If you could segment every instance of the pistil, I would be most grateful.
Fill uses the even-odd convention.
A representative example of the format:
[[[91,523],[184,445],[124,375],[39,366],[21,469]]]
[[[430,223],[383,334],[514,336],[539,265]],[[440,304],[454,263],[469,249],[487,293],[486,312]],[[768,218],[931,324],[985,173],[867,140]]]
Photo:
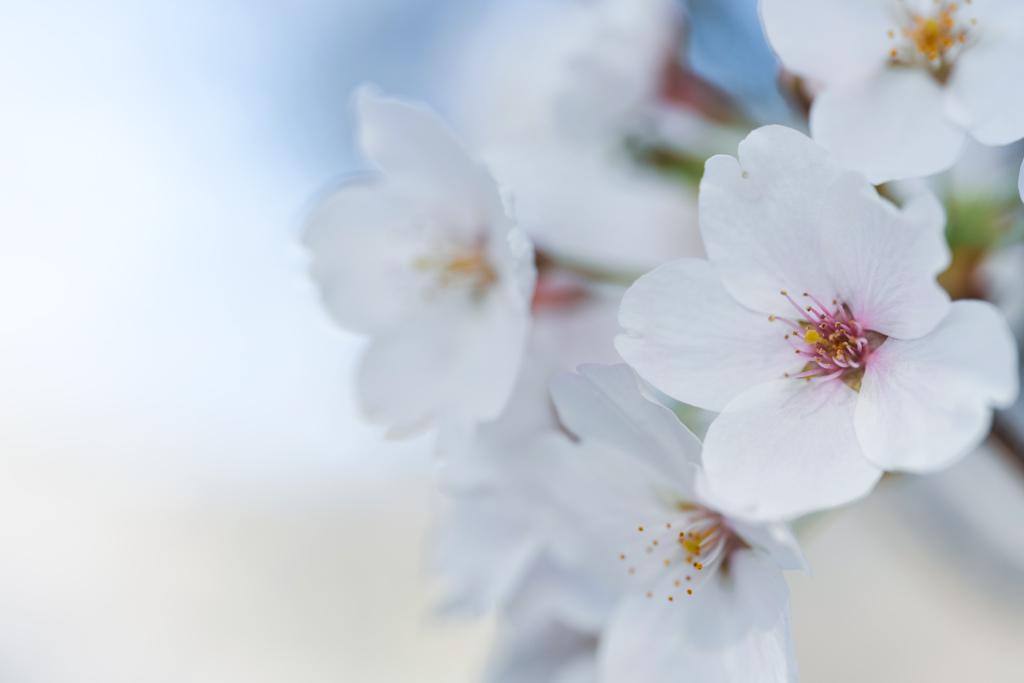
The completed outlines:
[[[780,292],[800,314],[801,318],[795,321],[772,315],[768,320],[782,322],[793,329],[785,338],[796,354],[807,360],[803,370],[796,374],[786,373],[785,377],[820,380],[841,379],[855,390],[859,391],[864,365],[872,350],[884,340],[884,336],[864,329],[846,305],[833,300],[830,307],[808,293],[802,294],[813,304],[801,306],[785,291]]]

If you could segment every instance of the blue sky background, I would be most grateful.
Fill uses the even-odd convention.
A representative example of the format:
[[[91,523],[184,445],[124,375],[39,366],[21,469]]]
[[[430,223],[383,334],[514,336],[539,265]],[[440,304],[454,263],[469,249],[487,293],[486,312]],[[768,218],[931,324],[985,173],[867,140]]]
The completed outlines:
[[[403,467],[420,468],[427,443],[385,444],[356,415],[349,374],[361,343],[329,326],[304,275],[305,258],[296,243],[310,198],[356,167],[346,102],[353,85],[370,79],[388,91],[430,100],[445,50],[487,4],[463,0],[287,1],[44,2],[0,4],[0,383],[0,413],[7,424],[0,438],[5,457],[47,458],[144,480],[231,492],[274,490],[339,479],[361,489],[367,478]]]

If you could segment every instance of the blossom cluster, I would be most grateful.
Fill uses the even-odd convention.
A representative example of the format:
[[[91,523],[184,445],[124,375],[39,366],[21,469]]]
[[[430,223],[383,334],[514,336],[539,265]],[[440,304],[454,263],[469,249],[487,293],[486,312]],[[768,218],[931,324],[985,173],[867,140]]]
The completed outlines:
[[[676,3],[669,0],[604,0],[589,4],[522,5],[514,39],[506,15],[484,29],[454,76],[459,136],[428,108],[363,86],[353,97],[358,142],[372,170],[345,183],[315,209],[303,237],[326,308],[338,325],[371,338],[356,381],[363,408],[395,438],[434,428],[442,508],[430,561],[445,585],[445,610],[501,613],[504,628],[487,677],[493,682],[770,682],[798,680],[784,570],[810,571],[790,522],[865,498],[886,472],[929,473],[952,465],[988,436],[995,411],[1018,399],[1018,346],[995,287],[982,286],[1012,248],[1021,200],[995,188],[1015,185],[1004,147],[1024,137],[1024,6],[1013,0],[764,0],[760,3]],[[707,74],[697,66],[715,58],[693,50],[725,40],[751,45],[751,59]],[[768,58],[769,88],[737,89],[728,68],[762,74]],[[971,162],[997,178],[985,195],[971,194]]]

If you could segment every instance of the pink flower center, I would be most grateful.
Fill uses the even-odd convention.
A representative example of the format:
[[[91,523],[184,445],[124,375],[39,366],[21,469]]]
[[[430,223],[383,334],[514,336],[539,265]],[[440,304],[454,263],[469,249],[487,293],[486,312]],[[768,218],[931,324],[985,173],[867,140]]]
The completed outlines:
[[[720,514],[702,507],[683,503],[676,507],[681,514],[669,521],[638,528],[643,540],[633,550],[620,554],[620,558],[628,567],[628,573],[643,583],[646,596],[675,602],[677,598],[690,595],[728,563],[729,557],[733,551],[747,546],[726,523]]]
[[[786,373],[785,377],[821,380],[841,379],[855,390],[859,391],[866,361],[871,353],[886,337],[866,329],[857,321],[848,307],[834,299],[831,306],[827,306],[807,293],[803,294],[813,305],[800,306],[786,291],[781,291],[783,295],[802,316],[795,321],[771,315],[769,321],[779,321],[793,328],[785,337],[797,355],[807,359],[801,373]]]

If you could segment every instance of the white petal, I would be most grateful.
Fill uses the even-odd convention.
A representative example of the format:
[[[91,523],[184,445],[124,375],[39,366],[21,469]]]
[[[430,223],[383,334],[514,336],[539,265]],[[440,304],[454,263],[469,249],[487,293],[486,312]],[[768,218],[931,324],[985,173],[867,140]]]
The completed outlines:
[[[325,307],[341,327],[364,333],[375,333],[402,318],[415,305],[418,286],[408,275],[409,248],[415,245],[409,237],[407,228],[414,210],[405,197],[394,192],[384,182],[364,182],[343,187],[334,192],[317,210],[310,220],[302,240],[312,255],[310,273],[320,288]]]
[[[798,570],[810,575],[810,567],[794,532],[790,525],[778,522],[772,522],[765,524],[758,524],[730,518],[729,525],[744,541],[752,547],[764,551],[780,569],[787,570]]]
[[[968,128],[973,137],[984,144],[998,146],[1005,145],[1024,137],[1024,88],[1006,85],[1024,83],[1024,36],[1019,25],[1024,19],[1022,15],[1009,20],[1016,24],[1016,32],[1008,35],[999,27],[993,29],[989,19],[979,24],[986,30],[979,30],[977,42],[966,47],[958,58],[947,86],[948,106],[965,114],[969,122]]]
[[[564,425],[587,445],[596,439],[620,449],[640,463],[644,463],[666,480],[665,484],[684,490],[692,490],[693,465],[700,463],[701,443],[683,424],[672,411],[654,401],[642,387],[639,379],[629,365],[579,365],[578,374],[563,373],[555,376],[551,383],[551,390],[560,419]]]
[[[484,678],[485,683],[598,683],[596,664],[597,636],[592,633],[577,631],[552,620],[538,622],[517,620],[511,624],[511,632],[503,634],[499,641],[497,657],[490,664],[488,673]]]
[[[498,275],[497,286],[502,288],[507,298],[516,308],[525,313],[530,310],[537,277],[533,246],[526,234],[515,226],[505,214],[494,214],[489,225],[492,237],[487,244],[487,259]]]
[[[637,280],[624,296],[618,319],[626,333],[616,338],[616,347],[624,359],[655,387],[678,400],[707,409],[719,411],[737,395],[757,383],[782,377],[785,372],[798,370],[802,365],[785,339],[789,328],[778,322],[770,322],[767,315],[751,311],[735,301],[724,288],[714,268],[708,261],[683,259],[662,266]]]
[[[834,297],[833,287],[819,261],[819,213],[826,190],[844,171],[823,148],[799,132],[779,126],[766,126],[751,133],[739,146],[738,160],[727,156],[715,156],[708,160],[700,187],[699,204],[701,228],[708,254],[729,293],[746,307],[767,313],[777,313],[789,307],[779,294],[780,290],[807,291],[822,299]]]
[[[573,370],[582,363],[616,364],[622,360],[614,348],[613,340],[619,328],[617,320],[619,307],[625,288],[592,291],[586,294],[586,298],[568,305],[561,305],[557,299],[561,290],[571,292],[579,283],[574,278],[560,282],[557,274],[549,273],[545,285],[546,291],[540,294],[538,303],[534,308],[533,348],[548,361],[551,368],[550,373]],[[544,394],[548,395],[550,376],[544,383]],[[550,306],[543,302],[549,291],[552,295]]]
[[[1024,6],[1016,0],[990,0],[986,2],[970,3],[969,13],[979,20],[976,30],[981,30],[986,37],[994,34],[1002,36],[1024,36]]]
[[[728,576],[722,573],[703,584],[689,596],[682,589],[671,603],[664,594],[646,598],[641,589],[627,595],[606,629],[599,647],[599,665],[604,683],[676,683],[682,680],[708,683],[797,683],[798,671],[792,641],[788,588],[780,570],[762,552],[741,549],[731,555]]]
[[[595,633],[603,627],[616,605],[621,593],[620,581],[602,582],[594,573],[586,571],[586,567],[572,566],[557,562],[551,554],[546,552],[537,561],[523,580],[511,603],[504,609],[506,615],[516,620],[537,620],[556,619],[562,624]],[[543,528],[534,530],[539,535],[543,534]]]
[[[681,22],[680,9],[675,3],[662,0],[632,0],[628,2],[598,2],[590,5],[594,20],[581,44],[564,63],[563,85],[552,103],[564,134],[579,138],[616,135],[635,121],[637,110],[657,100],[665,57],[677,49]],[[548,61],[541,67],[550,71],[553,65]]]
[[[446,589],[439,608],[446,612],[468,612],[474,615],[483,615],[505,604],[521,586],[527,573],[536,562],[542,548],[542,540],[535,532],[529,515],[519,509],[507,498],[477,496],[459,496],[446,511],[435,537],[431,563],[444,582]]]
[[[856,432],[866,457],[882,468],[924,472],[947,466],[976,446],[987,434],[991,421],[993,407],[1008,407],[1018,395],[1017,349],[1012,335],[1001,314],[989,303],[977,301],[959,301],[953,304],[950,313],[930,335],[916,340],[888,340],[869,357],[855,416]]]
[[[955,160],[966,138],[966,133],[948,120],[944,111],[941,86],[922,69],[896,68],[880,72],[873,77],[859,82],[827,88],[815,98],[810,115],[812,137],[836,155],[839,161],[847,167],[864,173],[873,185],[898,179],[931,175],[949,168]]]
[[[881,476],[881,471],[864,459],[854,433],[853,417],[857,393],[838,380],[819,382],[791,379],[759,385],[735,399],[711,425],[705,439],[704,462],[708,483],[715,494],[732,503],[733,509],[752,519],[783,519],[848,503],[867,494]]]
[[[438,444],[437,451],[442,457],[436,471],[441,485],[447,488],[463,489],[476,486],[487,480],[508,482],[513,474],[524,474],[527,479],[544,476],[545,456],[532,454],[537,450],[528,441],[541,434],[554,433],[564,436],[550,393],[552,375],[573,370],[582,363],[590,361],[605,363],[622,362],[611,343],[617,328],[616,315],[621,292],[594,292],[590,298],[567,305],[540,305],[536,308],[527,348],[513,391],[502,414],[495,420],[474,427],[469,444],[452,443]],[[514,458],[508,457],[511,447],[521,453]]]
[[[532,146],[518,144],[487,155],[488,162],[500,179],[515,190],[517,220],[542,249],[577,261],[615,271],[642,273],[673,258],[704,255],[697,224],[696,192],[686,186],[638,166],[623,153],[609,153],[602,149],[580,149],[561,140],[545,138]]]
[[[474,162],[460,143],[432,113],[418,105],[381,96],[368,86],[356,91],[354,102],[358,118],[360,146],[366,155],[396,183],[422,195],[424,201],[431,200],[436,202],[433,213],[444,213],[447,229],[471,238],[491,212],[491,198],[486,190],[492,183],[483,169]]]
[[[948,266],[950,253],[944,237],[945,214],[941,205],[934,196],[926,192],[916,195],[901,211],[884,199],[858,174],[848,174],[831,188],[822,211],[823,250],[824,258],[841,301],[849,306],[858,321],[868,329],[899,338],[920,337],[932,330],[949,311],[949,298],[934,277]]]
[[[528,319],[515,302],[507,301],[500,290],[494,289],[483,300],[472,305],[456,292],[422,306],[414,316],[375,338],[360,367],[358,383],[363,406],[370,417],[392,423],[391,432],[396,436],[419,429],[439,420],[449,420],[455,423],[494,419],[506,404],[519,368],[528,329]]]
[[[1019,177],[1018,186],[1019,192],[1023,202],[1024,200],[1024,165],[1023,163]]]
[[[629,552],[638,542],[638,526],[664,522],[676,513],[675,504],[684,500],[693,500],[692,492],[673,484],[639,454],[626,451],[596,439],[574,444],[563,435],[564,445],[560,448],[549,439],[547,443],[537,442],[536,447],[545,448],[554,463],[547,476],[540,480],[542,504],[536,505],[538,514],[546,516],[541,525],[550,539],[550,549],[556,560],[564,565],[576,567],[604,583],[620,585],[629,579],[620,557],[623,552]]]
[[[892,23],[888,15],[878,3],[861,0],[764,0],[760,5],[766,37],[785,68],[801,76],[831,84],[854,80],[885,67],[892,46],[888,33]]]

